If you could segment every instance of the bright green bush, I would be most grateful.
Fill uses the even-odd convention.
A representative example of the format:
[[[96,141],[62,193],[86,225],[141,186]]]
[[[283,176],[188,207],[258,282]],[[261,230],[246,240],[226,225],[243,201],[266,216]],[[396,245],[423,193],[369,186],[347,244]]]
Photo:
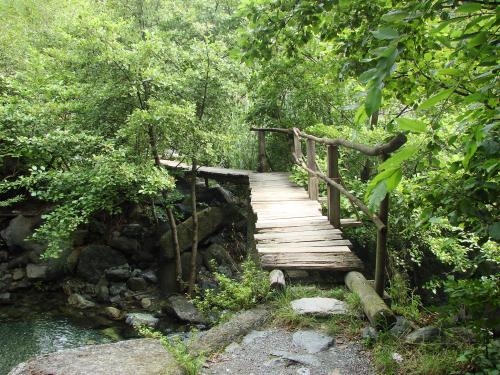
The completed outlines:
[[[205,290],[202,294],[195,297],[194,302],[197,307],[202,311],[208,314],[212,314],[219,317],[228,311],[236,311],[250,308],[265,300],[269,296],[270,288],[268,273],[260,269],[252,260],[249,259],[242,263],[242,273],[239,279],[234,280],[218,272],[213,274],[218,284],[217,288]]]

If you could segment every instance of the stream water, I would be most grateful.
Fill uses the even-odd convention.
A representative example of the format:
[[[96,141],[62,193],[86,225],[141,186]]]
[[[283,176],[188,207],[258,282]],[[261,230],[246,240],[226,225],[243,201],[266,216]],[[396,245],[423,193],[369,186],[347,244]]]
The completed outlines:
[[[4,318],[0,317],[0,375],[5,375],[15,366],[19,363],[39,354],[47,353],[80,346],[88,344],[107,343],[115,341],[106,334],[106,331],[84,327],[73,322],[64,316],[60,316],[47,312],[38,312],[31,315],[27,318],[20,319]]]

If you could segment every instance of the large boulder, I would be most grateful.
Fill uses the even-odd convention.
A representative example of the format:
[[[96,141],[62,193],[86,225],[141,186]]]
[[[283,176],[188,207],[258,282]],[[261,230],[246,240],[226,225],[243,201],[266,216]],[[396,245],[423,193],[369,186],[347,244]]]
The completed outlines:
[[[126,321],[126,323],[134,327],[147,326],[151,327],[155,327],[158,323],[159,319],[155,317],[151,314],[145,313],[129,313],[125,315]]]
[[[191,264],[192,252],[190,251],[188,252],[184,252],[181,256],[182,275],[183,281],[188,282],[191,271]],[[202,264],[202,258],[201,254],[198,253],[196,261],[196,264],[197,272],[199,271]]]
[[[203,210],[198,213],[198,221],[199,225],[198,230],[198,238],[200,242],[202,241],[218,230],[223,224],[225,216],[223,209],[216,207],[210,207],[204,210]],[[178,225],[177,228],[178,239],[181,252],[190,248],[192,244],[193,228],[193,219],[191,217]],[[162,236],[160,240],[160,246],[163,256],[167,259],[173,259],[175,255],[174,248],[172,242],[172,235],[170,231]]]
[[[161,262],[159,269],[159,287],[162,295],[166,296],[179,291],[179,287],[176,275],[176,265],[172,262]]]
[[[77,275],[90,282],[97,283],[104,274],[106,269],[119,266],[124,264],[128,261],[120,252],[110,247],[103,245],[97,245],[93,244],[82,249],[78,262],[77,269]]]
[[[141,225],[137,223],[131,223],[123,226],[121,231],[123,235],[130,238],[133,238],[140,239],[143,233],[143,229]]]
[[[31,263],[26,266],[26,274],[29,280],[30,279],[43,279],[47,278],[48,269],[49,269],[48,265],[44,264],[31,264]]]
[[[20,215],[10,221],[8,226],[0,232],[0,234],[10,251],[16,252],[27,251],[32,251],[41,252],[45,247],[44,245],[28,239],[35,229],[41,222],[40,216],[27,217]]]
[[[111,239],[108,244],[112,247],[120,251],[125,254],[130,255],[134,254],[140,250],[140,245],[138,240],[134,238],[130,238],[125,236],[120,236],[119,233],[115,233]]]
[[[127,282],[127,286],[130,290],[135,292],[144,291],[148,286],[147,282],[141,277],[131,277]]]
[[[132,273],[128,264],[122,264],[122,265],[115,267],[110,268],[106,270],[105,271],[106,278],[111,281],[124,281],[128,280],[131,276]]]
[[[204,266],[212,272],[219,271],[217,266],[223,266],[227,267],[232,270],[235,270],[235,263],[234,261],[224,247],[220,244],[214,243],[209,246],[206,250],[202,252],[203,262]],[[213,267],[213,261],[215,261],[215,267]]]
[[[191,323],[206,323],[207,321],[203,316],[196,308],[191,301],[186,298],[187,297],[180,295],[168,297],[168,301],[171,309],[174,315],[181,320]]]
[[[94,302],[88,300],[80,294],[74,293],[75,294],[71,294],[68,298],[68,304],[79,309],[85,309],[89,308],[94,307],[96,306]]]
[[[110,344],[96,345],[91,345],[79,348],[60,351],[54,353],[41,355],[22,363],[14,368],[8,375],[49,374],[81,374],[104,375],[159,375],[164,374],[179,375],[184,373],[170,353],[166,351],[158,340],[148,339],[135,339]]]

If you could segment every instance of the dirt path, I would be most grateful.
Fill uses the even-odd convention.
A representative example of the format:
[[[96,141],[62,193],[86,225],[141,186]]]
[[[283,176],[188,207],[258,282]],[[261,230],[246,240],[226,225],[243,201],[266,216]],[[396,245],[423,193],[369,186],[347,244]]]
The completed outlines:
[[[316,353],[310,353],[316,350],[298,343],[293,332],[278,328],[259,331],[253,331],[246,335],[240,343],[231,343],[224,352],[208,360],[202,371],[202,375],[219,374],[265,375],[324,375],[375,374],[374,369],[366,353],[360,344],[333,338],[333,342]],[[312,346],[316,344],[313,339]]]

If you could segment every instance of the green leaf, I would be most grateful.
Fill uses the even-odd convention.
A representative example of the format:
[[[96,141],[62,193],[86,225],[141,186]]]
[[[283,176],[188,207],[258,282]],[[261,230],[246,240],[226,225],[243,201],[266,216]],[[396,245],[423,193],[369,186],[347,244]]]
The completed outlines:
[[[377,75],[379,69],[373,68],[362,73],[359,77],[359,81],[362,83],[366,83],[371,80]]]
[[[458,7],[456,10],[459,13],[472,13],[478,11],[480,11],[482,8],[482,4],[478,3],[471,3],[467,2]]]
[[[395,120],[398,124],[400,129],[402,130],[406,130],[417,133],[421,133],[426,131],[426,129],[427,125],[422,121],[414,119],[404,118],[399,118]]]
[[[392,191],[398,185],[402,178],[402,172],[401,168],[397,168],[392,175],[385,180],[386,185],[386,189],[388,193]]]
[[[392,191],[398,185],[401,180],[402,176],[401,168],[392,168],[394,169],[385,170],[380,173],[373,178],[368,185],[367,191],[365,197],[367,198],[369,207],[373,210],[377,208],[382,200],[385,198],[386,194]]]
[[[367,195],[372,190],[373,190],[378,183],[387,178],[390,177],[396,168],[392,168],[394,169],[386,169],[380,172],[375,176],[373,178],[368,184],[367,189]]]
[[[368,206],[373,210],[375,210],[380,204],[385,197],[387,193],[386,183],[382,181],[381,183],[377,184],[373,190],[371,192],[368,199]]]
[[[440,75],[444,75],[459,76],[463,74],[463,71],[459,69],[453,68],[444,68],[439,70],[436,72]]]
[[[359,106],[355,114],[355,124],[359,125],[361,124],[365,124],[368,119],[365,109],[363,106]]]
[[[420,104],[419,109],[424,110],[432,107],[441,101],[448,98],[454,91],[454,89],[447,89],[441,91],[435,95],[429,98],[422,103]]]
[[[369,89],[367,95],[365,103],[365,109],[368,116],[370,116],[378,110],[381,104],[382,93],[381,92],[382,84],[380,83],[374,83]]]
[[[500,240],[500,222],[495,222],[489,226],[489,234],[493,240]]]
[[[393,46],[383,46],[385,47],[381,47],[370,50],[370,53],[378,57],[388,57],[394,54],[394,52],[396,48]]]
[[[418,149],[418,145],[406,145],[400,149],[389,157],[389,158],[379,165],[378,170],[382,171],[390,169],[399,168],[403,162],[415,155]]]
[[[372,35],[377,39],[382,40],[387,40],[398,39],[400,36],[397,30],[394,29],[390,27],[382,27],[377,30],[373,31],[371,31]]]
[[[398,23],[405,19],[408,15],[409,14],[405,11],[401,10],[393,10],[381,16],[382,21],[390,23]]]

